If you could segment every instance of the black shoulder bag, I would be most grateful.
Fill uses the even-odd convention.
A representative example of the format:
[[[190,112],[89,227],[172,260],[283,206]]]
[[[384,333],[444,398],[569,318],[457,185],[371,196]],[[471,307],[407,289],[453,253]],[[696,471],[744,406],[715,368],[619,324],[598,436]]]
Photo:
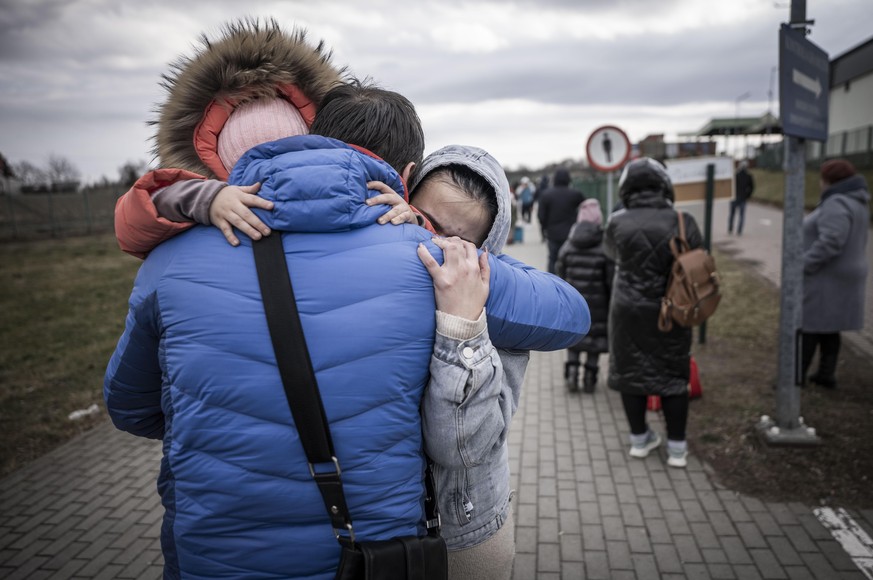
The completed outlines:
[[[426,498],[425,505],[428,533],[424,537],[412,536],[396,537],[388,540],[357,542],[342,486],[340,466],[333,449],[329,428],[301,325],[280,234],[276,232],[253,244],[255,261],[273,347],[288,402],[307,458],[310,471],[319,488],[336,537],[343,549],[336,576],[337,580],[447,580],[447,551],[445,542],[439,532],[439,519],[430,463],[426,472]]]

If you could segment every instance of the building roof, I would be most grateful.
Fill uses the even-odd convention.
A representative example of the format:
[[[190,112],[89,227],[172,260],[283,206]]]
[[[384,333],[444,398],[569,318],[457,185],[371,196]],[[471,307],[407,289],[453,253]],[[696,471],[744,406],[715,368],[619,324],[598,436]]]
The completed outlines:
[[[735,135],[779,134],[782,132],[780,120],[768,112],[763,115],[758,117],[736,117],[714,118],[698,131],[686,134],[698,136]]]
[[[830,86],[835,87],[852,81],[860,77],[873,72],[873,36],[871,38],[842,54],[834,58],[830,62]]]

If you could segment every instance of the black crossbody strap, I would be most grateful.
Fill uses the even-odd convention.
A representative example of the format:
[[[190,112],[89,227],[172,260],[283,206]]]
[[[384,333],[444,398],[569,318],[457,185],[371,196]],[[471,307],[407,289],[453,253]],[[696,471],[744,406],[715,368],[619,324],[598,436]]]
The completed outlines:
[[[273,347],[288,403],[314,479],[318,485],[337,538],[354,541],[351,520],[343,492],[340,467],[335,455],[327,421],[302,329],[280,234],[275,233],[253,243],[255,262]],[[329,470],[325,471],[323,464],[329,464]]]
[[[280,234],[275,233],[253,243],[255,262],[272,343],[287,400],[309,463],[310,472],[318,485],[337,538],[341,543],[355,540],[351,519],[345,499],[341,479],[341,469],[334,452],[329,428],[302,328]],[[426,489],[425,510],[429,535],[439,535],[440,521],[431,464],[428,457],[425,479]],[[323,464],[330,464],[329,470],[323,471]]]

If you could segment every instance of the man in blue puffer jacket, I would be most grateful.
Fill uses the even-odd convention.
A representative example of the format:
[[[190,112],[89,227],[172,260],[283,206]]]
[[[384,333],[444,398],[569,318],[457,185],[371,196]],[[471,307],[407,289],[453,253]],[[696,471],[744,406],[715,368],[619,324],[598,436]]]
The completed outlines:
[[[166,578],[265,577],[331,578],[334,574],[340,550],[307,465],[276,368],[251,252],[230,247],[216,228],[198,226],[156,248],[142,266],[133,289],[125,331],[108,366],[104,388],[108,408],[116,426],[137,435],[164,440],[158,487],[166,511],[162,532]],[[384,228],[374,223],[385,208],[366,206],[368,181],[380,180],[398,191],[406,191],[397,171],[381,159],[329,138],[310,136],[273,141],[250,150],[231,174],[231,183],[262,182],[261,195],[275,203],[274,211],[261,216],[283,241],[303,326],[332,434],[357,539],[372,540],[423,533],[423,462],[419,405],[427,378],[434,337],[433,282],[415,252],[421,242],[440,258],[428,231],[413,225]],[[553,278],[491,257],[491,294],[486,307],[495,345],[523,349],[559,349],[573,343],[587,330],[587,307],[574,289],[554,284]],[[410,104],[378,128],[387,136],[419,123]]]

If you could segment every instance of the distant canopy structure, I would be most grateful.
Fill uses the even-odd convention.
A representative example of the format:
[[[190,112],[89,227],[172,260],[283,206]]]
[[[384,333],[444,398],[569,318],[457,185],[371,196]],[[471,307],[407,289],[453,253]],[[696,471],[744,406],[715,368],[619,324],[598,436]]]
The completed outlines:
[[[767,135],[782,134],[782,126],[780,120],[769,112],[759,117],[743,117],[713,118],[697,132],[690,133],[690,135],[701,137],[709,137],[735,135]]]

